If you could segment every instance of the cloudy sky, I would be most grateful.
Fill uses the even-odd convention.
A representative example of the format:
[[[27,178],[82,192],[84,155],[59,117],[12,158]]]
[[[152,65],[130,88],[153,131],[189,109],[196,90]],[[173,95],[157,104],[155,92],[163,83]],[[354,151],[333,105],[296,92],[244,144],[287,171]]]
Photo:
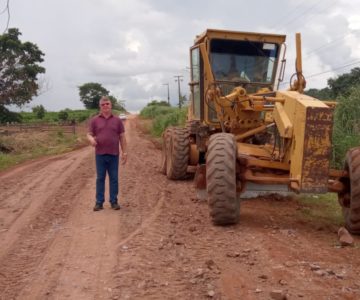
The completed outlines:
[[[43,93],[22,109],[29,109],[33,105],[43,104],[47,110],[74,109],[83,107],[78,94],[78,86],[88,82],[99,82],[119,99],[125,100],[126,108],[131,111],[138,111],[153,99],[167,100],[167,88],[163,83],[170,83],[170,101],[175,105],[178,100],[178,91],[174,76],[182,75],[181,92],[188,94],[189,68],[189,48],[192,44],[195,36],[209,28],[287,34],[287,64],[286,79],[294,72],[294,41],[296,32],[302,32],[303,70],[308,82],[308,88],[314,87],[319,88],[325,87],[327,79],[348,71],[352,68],[360,65],[360,4],[358,0],[254,0],[250,1],[232,0],[181,0],[56,0],[9,0],[10,12],[9,28],[16,27],[22,32],[21,40],[35,42],[45,54],[44,66],[46,70]],[[8,15],[3,12],[0,16],[0,32],[5,31]],[[7,0],[0,0],[0,13],[6,6]]]

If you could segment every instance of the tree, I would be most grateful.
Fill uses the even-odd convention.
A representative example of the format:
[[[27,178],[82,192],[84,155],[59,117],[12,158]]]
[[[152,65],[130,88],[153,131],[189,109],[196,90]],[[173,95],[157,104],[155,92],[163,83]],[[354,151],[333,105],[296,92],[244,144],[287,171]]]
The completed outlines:
[[[60,112],[59,110],[58,116],[59,120],[63,121],[67,121],[69,116],[68,111],[66,110],[61,110]]]
[[[46,111],[43,105],[40,105],[33,107],[32,110],[34,114],[35,114],[38,119],[43,119],[45,115]]]
[[[88,109],[97,109],[99,106],[99,101],[102,96],[109,96],[109,91],[104,88],[101,84],[97,83],[91,83],[86,83],[78,87],[79,89],[80,101],[84,103],[84,106]]]
[[[162,101],[164,100],[160,101],[156,100],[152,100],[147,106],[170,106],[167,101]]]
[[[20,106],[31,101],[32,97],[37,95],[39,87],[37,80],[38,75],[45,72],[45,68],[41,67],[39,63],[43,62],[44,53],[40,51],[37,45],[30,42],[22,42],[18,39],[21,34],[19,30],[14,28],[8,30],[8,32],[0,35],[0,106],[8,105],[12,104]]]
[[[327,87],[323,89],[317,89],[313,88],[308,90],[304,92],[305,94],[320,100],[330,100],[334,98],[334,97],[331,90]]]
[[[341,95],[346,96],[350,94],[351,92],[351,88],[360,84],[360,68],[359,67],[355,68],[354,68],[348,73],[343,74],[334,79],[332,78],[328,79],[328,85],[332,92],[335,98]]]

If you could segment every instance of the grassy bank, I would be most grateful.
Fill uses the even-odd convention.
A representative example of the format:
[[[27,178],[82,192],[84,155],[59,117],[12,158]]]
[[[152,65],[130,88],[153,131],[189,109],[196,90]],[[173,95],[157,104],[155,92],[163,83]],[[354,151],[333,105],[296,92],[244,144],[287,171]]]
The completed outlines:
[[[149,133],[156,137],[160,137],[162,133],[167,127],[172,126],[180,126],[180,127],[184,126],[186,119],[187,109],[186,107],[179,109],[179,108],[162,105],[152,104],[146,107],[140,112],[140,116],[142,119],[151,120],[151,124],[149,127]]]
[[[77,134],[65,133],[60,130],[52,132],[21,132],[13,133],[7,136],[0,136],[0,170],[4,170],[27,160],[34,159],[43,156],[64,153],[80,147],[87,144],[85,136],[85,128],[82,130],[79,129]]]

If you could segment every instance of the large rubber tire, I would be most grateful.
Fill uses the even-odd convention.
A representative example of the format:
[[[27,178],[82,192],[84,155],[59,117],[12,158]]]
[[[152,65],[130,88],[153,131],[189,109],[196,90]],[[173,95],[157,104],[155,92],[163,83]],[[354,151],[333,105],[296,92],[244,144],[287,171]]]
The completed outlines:
[[[216,225],[226,225],[238,223],[240,218],[240,200],[237,196],[236,185],[236,169],[237,145],[233,135],[226,133],[219,133],[211,136],[209,142],[206,161],[206,173],[208,200],[211,220]]]
[[[171,131],[172,131],[173,128],[167,128],[164,132],[162,136],[163,137],[162,146],[162,154],[160,168],[160,172],[165,175],[166,175],[167,165],[167,149],[169,148]]]
[[[339,194],[339,200],[343,207],[343,211],[345,222],[345,226],[348,230],[350,232],[354,234],[360,234],[360,147],[359,147],[348,150],[346,157],[345,168],[349,175],[349,178],[342,180],[348,188],[348,191],[344,194]]]
[[[184,179],[186,176],[189,159],[190,145],[189,134],[186,128],[172,128],[172,129],[169,135],[169,146],[167,150],[166,163],[166,174],[169,179],[175,180]]]

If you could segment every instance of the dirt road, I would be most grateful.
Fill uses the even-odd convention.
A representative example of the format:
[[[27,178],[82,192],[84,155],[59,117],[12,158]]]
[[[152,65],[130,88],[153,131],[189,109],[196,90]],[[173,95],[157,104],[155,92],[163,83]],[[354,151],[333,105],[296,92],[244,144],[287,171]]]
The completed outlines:
[[[0,174],[0,299],[273,299],[279,299],[286,294],[288,299],[360,299],[360,239],[355,237],[355,247],[342,248],[337,245],[336,226],[319,227],[296,219],[298,205],[290,199],[259,199],[243,202],[240,225],[228,227],[215,227],[209,222],[207,204],[195,199],[192,181],[168,181],[158,170],[161,152],[138,132],[136,119],[129,119],[126,125],[129,153],[128,164],[120,169],[120,211],[111,210],[107,202],[103,211],[93,212],[95,185],[95,174],[93,149],[89,147],[63,155],[31,162]]]

